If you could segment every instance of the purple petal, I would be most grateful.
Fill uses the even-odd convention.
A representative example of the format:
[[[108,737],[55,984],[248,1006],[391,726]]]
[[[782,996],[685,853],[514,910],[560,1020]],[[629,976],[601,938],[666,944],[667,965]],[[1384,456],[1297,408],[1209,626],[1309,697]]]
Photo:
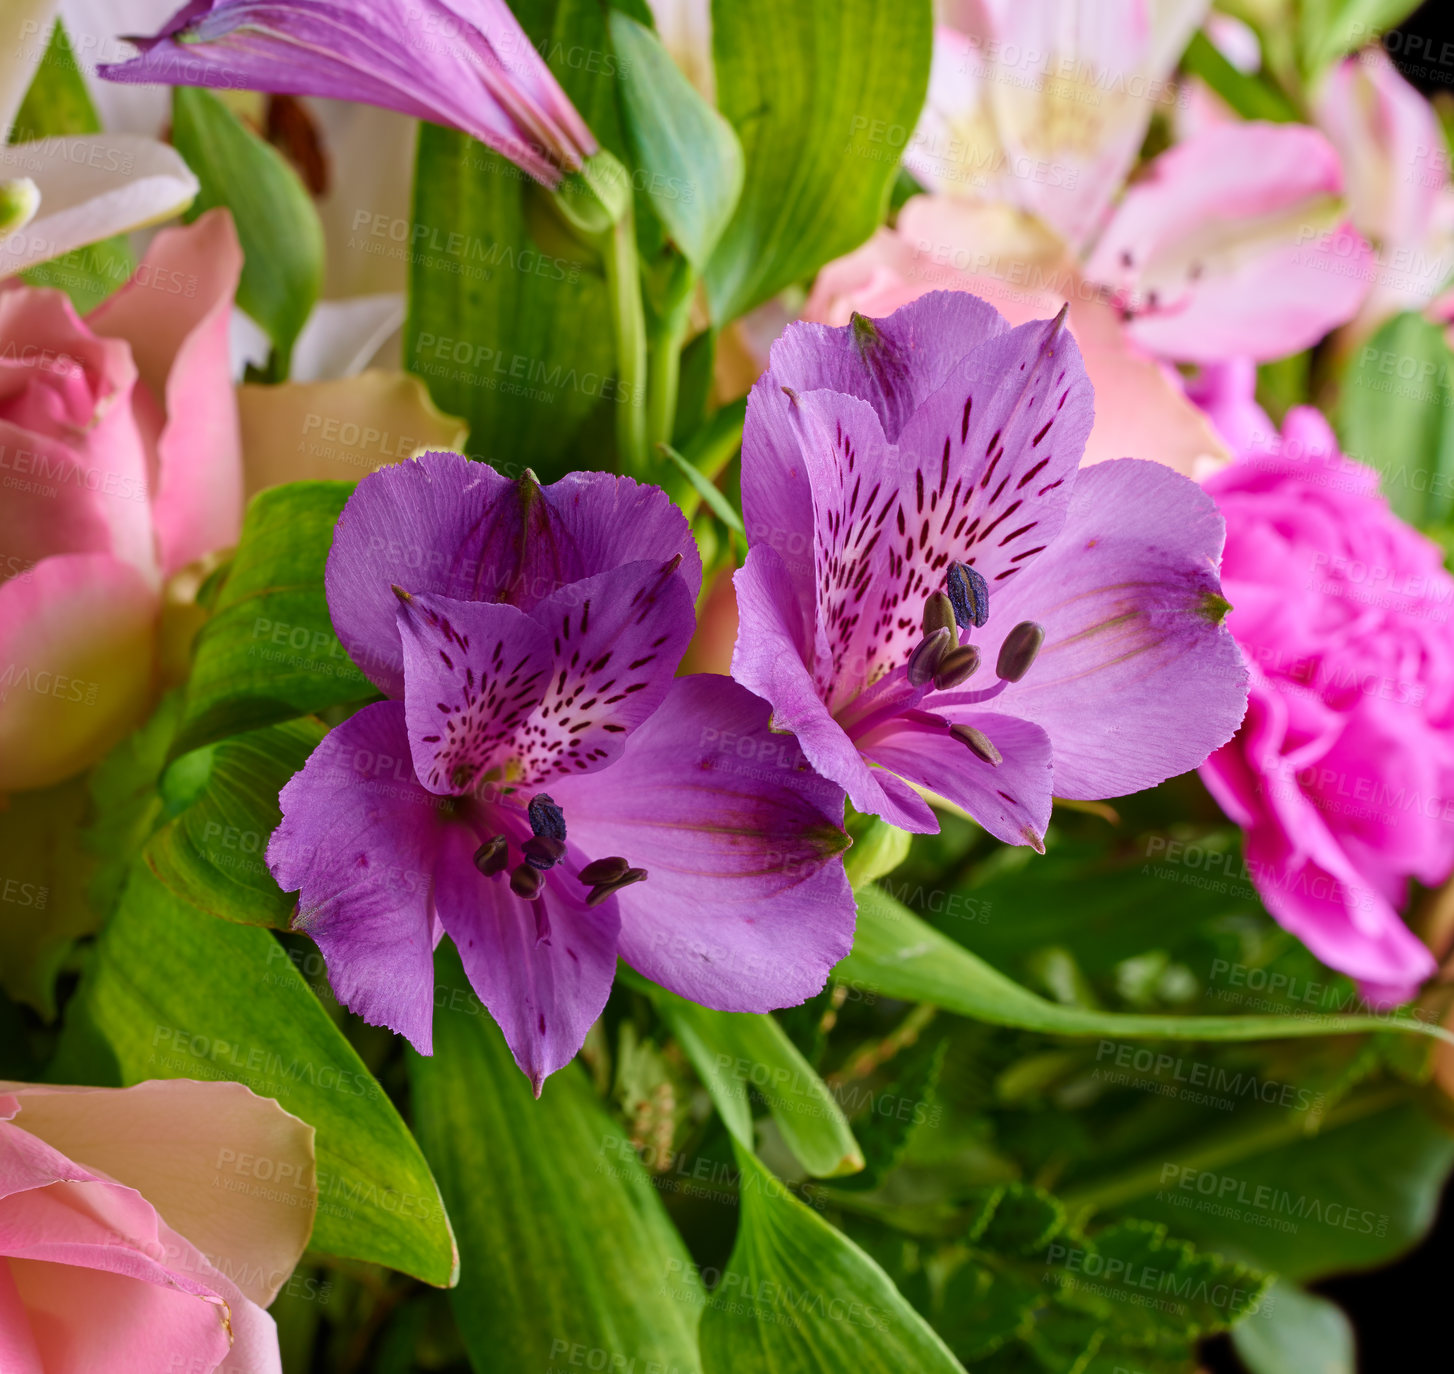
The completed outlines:
[[[906,830],[934,834],[939,826],[929,806],[907,789],[895,787],[889,775],[870,767],[825,705],[805,661],[807,629],[802,623],[803,609],[782,560],[771,547],[759,544],[750,549],[745,565],[734,576],[739,615],[739,632],[732,660],[732,674],[736,681],[771,704],[773,728],[791,731],[814,770],[844,788],[857,811],[876,814]]]
[[[312,935],[327,961],[329,981],[340,1002],[367,1021],[404,1035],[421,1054],[432,1053],[433,967],[430,891],[446,820],[437,802],[414,777],[402,703],[386,702],[368,706],[332,730],[281,793],[283,820],[269,843],[266,861],[282,889],[300,892],[295,927]]]
[[[1217,576],[1225,526],[1213,500],[1194,483],[1157,463],[1120,458],[1081,472],[1061,535],[1025,575],[991,597],[991,621],[981,647],[986,662],[994,663],[1002,639],[1018,621],[1034,620],[1046,629],[1044,645],[1026,677],[997,698],[996,709],[1036,722],[1048,732],[1054,749],[1056,795],[1088,799],[1127,795],[1194,768],[1235,732],[1247,703],[1247,675],[1237,646],[1221,621],[1226,609]],[[967,693],[949,693],[925,703],[933,711],[966,698]]]
[[[620,890],[611,901],[621,910],[620,953],[635,969],[681,995],[717,1009],[760,1012],[800,1002],[821,989],[832,967],[850,951],[855,907],[843,869],[842,792],[810,771],[791,737],[770,730],[768,705],[726,678],[703,675],[676,680],[664,706],[631,736],[619,761],[610,770],[560,780],[551,790],[570,818],[572,841],[594,857],[619,855],[648,872],[646,880]]]
[[[403,695],[402,663],[392,586],[468,601],[506,601],[528,610],[562,586],[635,560],[663,561],[682,553],[680,572],[694,596],[700,585],[700,560],[686,520],[663,492],[611,474],[580,472],[542,489],[530,479],[512,483],[487,466],[448,452],[435,452],[376,471],[362,480],[341,515],[327,566],[328,599],[335,628],[354,661],[386,694]]]
[[[923,295],[886,318],[837,327],[803,322],[791,324],[771,347],[768,374],[776,388],[788,387],[797,392],[831,390],[857,397],[874,407],[888,441],[894,442],[910,416],[943,385],[968,354],[1010,328],[1001,315],[984,300],[965,292],[938,291]]]
[[[531,617],[547,636],[553,636],[554,653],[543,700],[521,737],[519,778],[540,782],[560,772],[601,769],[619,754],[626,735],[644,722],[663,701],[695,628],[694,598],[672,565],[635,562],[564,587],[534,607]]]
[[[531,617],[516,607],[500,603],[460,601],[438,596],[409,594],[407,600],[396,600],[398,626],[404,653],[405,707],[413,765],[419,779],[431,793],[460,795],[470,792],[484,775],[526,746],[526,724],[545,695],[553,661],[548,633]]]
[[[750,544],[766,544],[779,551],[803,596],[812,592],[813,505],[785,387],[796,393],[827,389],[855,396],[874,407],[887,438],[893,442],[907,416],[940,387],[956,364],[985,340],[1009,328],[989,304],[964,292],[933,292],[905,306],[886,319],[871,322],[875,334],[865,345],[863,330],[802,322],[791,324],[771,347],[769,369],[753,388],[747,409],[743,441],[742,496],[745,525]]]
[[[367,5],[330,0],[192,0],[155,37],[134,39],[143,53],[126,63],[101,65],[100,75],[114,81],[208,86],[360,101],[462,130],[507,157],[549,187],[598,149],[595,140],[502,0],[373,0]]]
[[[444,928],[455,943],[472,986],[502,1030],[516,1061],[539,1095],[544,1078],[570,1062],[605,1005],[615,973],[619,919],[611,901],[587,909],[584,890],[567,872],[582,863],[574,845],[566,860],[546,874],[539,899],[527,902],[514,895],[503,874],[485,878],[471,860],[476,837],[462,829],[450,833],[438,866],[436,900]]]
[[[971,726],[983,733],[999,751],[1002,761],[995,766],[973,754],[968,746],[949,735],[947,727],[899,716],[857,741],[865,756],[903,778],[963,808],[994,837],[1011,844],[1028,845],[1043,853],[1043,839],[1052,808],[1052,754],[1050,738],[1038,725],[1009,716],[958,707],[941,713],[947,722]]]

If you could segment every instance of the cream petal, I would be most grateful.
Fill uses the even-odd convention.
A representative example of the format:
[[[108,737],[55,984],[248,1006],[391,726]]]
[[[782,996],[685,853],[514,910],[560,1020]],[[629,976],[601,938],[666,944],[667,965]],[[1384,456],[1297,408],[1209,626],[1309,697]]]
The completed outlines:
[[[195,196],[199,185],[177,152],[159,142],[130,135],[98,135],[85,137],[45,139],[0,150],[0,180],[28,175],[36,184],[42,197],[38,214],[25,228],[0,243],[0,278],[106,238],[168,218],[185,208]]]

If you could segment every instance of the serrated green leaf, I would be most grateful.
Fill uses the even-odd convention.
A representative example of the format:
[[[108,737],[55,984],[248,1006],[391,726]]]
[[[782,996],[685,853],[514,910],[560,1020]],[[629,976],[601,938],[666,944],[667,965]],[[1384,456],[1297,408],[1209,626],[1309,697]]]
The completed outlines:
[[[643,193],[682,254],[700,271],[706,262],[731,217],[743,185],[742,149],[731,126],[697,92],[652,31],[615,9],[609,19],[611,40],[621,64],[621,106],[625,131]]]
[[[346,482],[302,482],[265,490],[250,501],[232,568],[216,596],[214,613],[197,634],[183,722],[172,752],[179,755],[226,737],[311,713],[329,706],[368,699],[377,691],[351,661],[333,629],[324,588],[324,571],[337,519],[354,485]]]
[[[79,1042],[62,1050],[56,1069],[99,1062],[100,1043],[110,1051],[123,1084],[158,1078],[227,1079],[244,1083],[315,1127],[320,1196],[311,1245],[321,1252],[388,1266],[441,1286],[454,1282],[458,1264],[449,1222],[425,1159],[390,1100],[314,996],[285,950],[268,931],[206,916],[173,897],[140,862],[133,866],[118,908],[92,951],[79,990],[67,1009],[66,1031]]]
[[[450,991],[449,1006],[435,1017],[435,1055],[409,1055],[412,1098],[421,1141],[437,1173],[459,1236],[462,1280],[451,1301],[475,1370],[533,1369],[569,1368],[571,1359],[600,1361],[600,1367],[693,1374],[700,1369],[695,1336],[702,1295],[690,1257],[624,1132],[604,1113],[578,1065],[571,1065],[547,1081],[537,1102],[491,1018],[471,992],[451,945],[439,954],[440,986]]]
[[[713,48],[719,106],[741,140],[747,174],[736,211],[707,267],[706,278],[713,319],[724,324],[863,242],[883,220],[902,150],[917,121],[927,88],[933,19],[930,0],[909,0],[890,6],[871,0],[839,0],[830,6],[814,0],[715,0],[712,9]]]
[[[1391,1029],[1448,1038],[1439,1027],[1414,1020],[1392,1022],[1372,1016],[1349,1015],[1302,1018],[1291,1016],[1185,1016],[1112,1013],[1048,1002],[984,963],[970,951],[933,928],[874,886],[858,890],[858,920],[854,951],[835,969],[835,977],[859,984],[885,996],[928,1002],[956,1013],[995,1024],[1054,1034],[1239,1041],[1266,1038],[1288,1038]]]
[[[919,1039],[914,1046],[900,1053],[894,1061],[898,1071],[894,1078],[878,1092],[868,1092],[867,1111],[856,1112],[850,1123],[864,1155],[863,1172],[837,1181],[835,1187],[876,1188],[901,1159],[915,1131],[922,1125],[934,1122],[937,1115],[936,1090],[948,1043],[943,1037],[936,1040]],[[852,1110],[859,1095],[849,1087],[839,1092],[839,1100]]]
[[[201,797],[152,836],[143,855],[154,876],[173,893],[206,914],[237,922],[286,928],[297,901],[294,895],[284,893],[271,875],[264,858],[269,838],[282,819],[278,798],[280,790],[303,765],[327,732],[320,722],[308,717],[233,736],[198,752],[208,755],[206,784]]]
[[[245,260],[236,301],[267,334],[274,344],[273,379],[285,379],[290,369],[292,349],[320,293],[323,275],[324,238],[321,222],[305,187],[284,156],[246,127],[210,90],[179,86],[173,89],[172,141],[198,179],[201,190],[186,216],[189,222],[213,207],[224,206],[232,213]]]
[[[1066,1212],[1059,1200],[1042,1189],[1014,1181],[993,1189],[993,1204],[982,1218],[977,1218],[973,1230],[976,1246],[1011,1256],[1020,1256],[1038,1253],[1058,1235],[1066,1224]]]
[[[733,1142],[741,1177],[738,1230],[731,1257],[703,1315],[700,1335],[704,1374],[872,1374],[962,1374],[961,1367],[943,1341],[905,1300],[879,1265],[814,1211],[791,1195],[749,1151]]]
[[[1014,1271],[996,1270],[971,1257],[952,1272],[944,1285],[936,1327],[961,1360],[975,1363],[1018,1337],[1027,1337],[1031,1332],[1034,1312],[1045,1302],[1043,1289]]]

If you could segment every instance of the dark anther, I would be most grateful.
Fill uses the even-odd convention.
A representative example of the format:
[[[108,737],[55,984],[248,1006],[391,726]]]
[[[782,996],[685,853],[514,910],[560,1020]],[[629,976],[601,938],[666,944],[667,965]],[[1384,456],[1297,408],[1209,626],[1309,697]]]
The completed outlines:
[[[538,837],[547,837],[562,841],[567,837],[565,818],[562,810],[548,794],[537,794],[528,804],[528,816],[533,834]]]
[[[565,854],[566,847],[564,842],[550,836],[536,835],[525,841],[521,847],[526,863],[539,871],[548,871],[556,865]]]
[[[950,632],[947,628],[941,627],[927,635],[912,652],[906,666],[908,683],[914,687],[924,686],[935,675],[941,662],[946,655],[951,641]]]
[[[586,865],[578,874],[579,881],[588,886],[614,882],[625,874],[630,868],[628,861],[622,857],[614,856],[596,860]]]
[[[503,870],[508,860],[508,845],[505,835],[496,835],[479,846],[474,855],[474,862],[479,871],[486,876],[493,876]]]
[[[534,899],[539,893],[543,880],[539,871],[527,863],[522,863],[511,871],[509,880],[511,889],[514,894],[526,900]]]
[[[947,576],[948,593],[958,625],[962,628],[983,627],[988,619],[989,588],[983,576],[968,564],[954,562],[949,565]]]
[[[923,612],[922,626],[925,636],[931,635],[938,629],[943,628],[953,630],[957,623],[953,605],[948,596],[941,592],[936,592],[926,599]]]
[[[980,652],[976,646],[966,645],[951,650],[943,656],[934,675],[934,683],[937,690],[946,690],[961,684],[976,672],[980,664]]]
[[[968,725],[959,724],[951,726],[950,733],[964,744],[979,758],[992,766],[998,766],[1002,761],[1002,756],[990,739],[982,732]]]
[[[594,907],[619,890],[629,885],[646,879],[647,871],[640,868],[629,868],[618,878],[613,881],[597,883],[586,897],[587,906]]]
[[[1043,643],[1045,631],[1038,623],[1028,621],[1017,624],[1006,637],[1001,646],[997,661],[996,671],[999,678],[1012,683],[1020,681],[1032,665]]]

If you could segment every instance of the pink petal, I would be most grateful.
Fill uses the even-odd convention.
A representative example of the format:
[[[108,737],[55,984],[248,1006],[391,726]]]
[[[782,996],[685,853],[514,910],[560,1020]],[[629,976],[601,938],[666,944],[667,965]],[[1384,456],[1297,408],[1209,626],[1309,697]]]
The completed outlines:
[[[1214,362],[1241,354],[1262,360],[1300,351],[1355,315],[1374,276],[1371,251],[1350,225],[1337,219],[1337,198],[1344,188],[1336,152],[1320,133],[1304,126],[1249,123],[1218,125],[1163,153],[1127,192],[1086,266],[1087,277],[1116,289],[1132,317],[1130,332],[1145,349],[1183,361]]]
[[[310,1235],[316,1189],[312,1127],[240,1083],[155,1080],[120,1089],[0,1084],[19,1103],[18,1125],[63,1155],[140,1192],[166,1223],[204,1253],[219,1261],[251,1302],[267,1307],[300,1260]],[[267,1188],[248,1187],[247,1159],[266,1161]]]
[[[95,763],[144,716],[153,692],[155,639],[159,606],[155,588],[129,564],[104,554],[72,554],[43,559],[31,569],[0,584],[0,730],[0,793],[52,785]]]
[[[169,574],[198,558],[236,542],[242,511],[241,440],[229,361],[228,324],[243,260],[230,213],[216,208],[189,226],[171,228],[158,233],[132,280],[87,317],[97,334],[124,339],[131,345],[143,383],[166,417],[157,442],[158,477],[153,509],[164,574]]]

